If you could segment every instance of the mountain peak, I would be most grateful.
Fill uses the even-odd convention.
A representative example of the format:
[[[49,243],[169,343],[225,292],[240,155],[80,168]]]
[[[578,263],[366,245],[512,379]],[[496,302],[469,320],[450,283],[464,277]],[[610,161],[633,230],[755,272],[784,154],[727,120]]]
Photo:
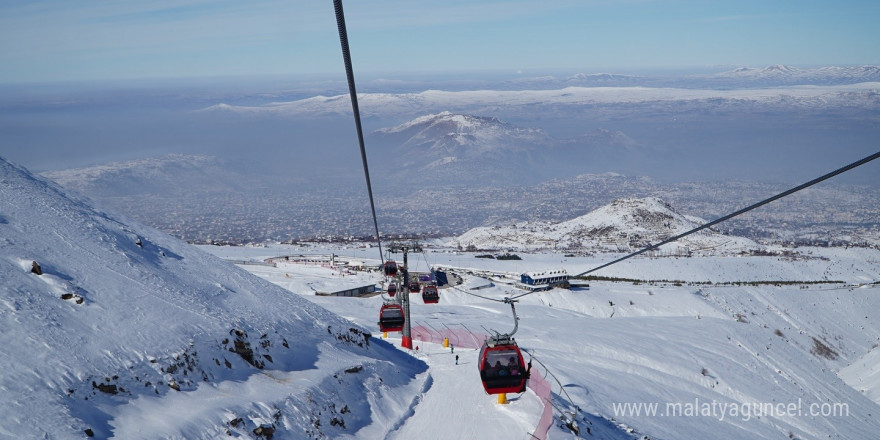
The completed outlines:
[[[443,111],[439,113],[424,115],[390,128],[385,128],[377,130],[378,133],[389,134],[428,130],[435,131],[439,130],[448,133],[471,133],[481,129],[493,127],[506,127],[510,125],[494,117],[487,117],[453,113],[449,111]]]
[[[793,67],[780,64],[774,64],[770,65],[763,69],[763,72],[768,73],[775,73],[792,74],[801,70]]]
[[[423,170],[444,167],[451,173],[466,179],[480,176],[484,178],[491,174],[505,174],[521,168],[523,157],[533,153],[550,144],[550,138],[540,129],[518,127],[493,117],[459,114],[446,111],[422,116],[396,126],[375,131],[377,141],[385,143],[394,149],[394,156],[400,158],[398,169],[406,168]],[[455,167],[448,166],[456,163]]]

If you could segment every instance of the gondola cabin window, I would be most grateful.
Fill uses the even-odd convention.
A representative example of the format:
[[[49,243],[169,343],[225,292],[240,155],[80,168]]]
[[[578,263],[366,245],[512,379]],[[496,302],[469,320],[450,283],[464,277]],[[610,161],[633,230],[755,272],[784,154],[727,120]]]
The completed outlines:
[[[522,366],[519,361],[519,354],[514,350],[506,350],[502,351],[492,351],[487,354],[484,366],[487,372],[487,376],[517,376],[522,374]]]

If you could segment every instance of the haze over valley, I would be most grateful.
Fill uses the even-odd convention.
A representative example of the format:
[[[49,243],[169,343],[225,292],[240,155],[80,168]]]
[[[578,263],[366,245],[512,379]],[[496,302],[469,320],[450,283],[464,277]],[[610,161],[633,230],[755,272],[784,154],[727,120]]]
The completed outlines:
[[[469,76],[435,81],[375,79],[364,81],[361,104],[365,119],[367,154],[384,234],[455,235],[474,227],[527,220],[565,221],[624,197],[659,197],[687,214],[713,219],[862,157],[875,149],[880,127],[880,69],[873,66],[805,69],[779,65],[695,74],[660,75],[584,74],[513,78]],[[337,81],[228,80],[200,83],[121,84],[103,88],[61,88],[50,97],[32,88],[5,92],[1,120],[11,148],[3,155],[93,199],[98,205],[121,212],[190,241],[282,241],[371,235],[369,208],[344,83]],[[872,169],[857,169],[816,188],[723,226],[756,239],[834,241],[865,244],[875,242],[879,179]]]

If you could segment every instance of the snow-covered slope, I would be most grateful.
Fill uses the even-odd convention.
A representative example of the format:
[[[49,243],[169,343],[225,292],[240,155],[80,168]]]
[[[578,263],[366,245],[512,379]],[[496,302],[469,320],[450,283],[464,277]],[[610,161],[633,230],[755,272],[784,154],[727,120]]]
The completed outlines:
[[[680,214],[668,204],[657,198],[651,197],[640,199],[620,199],[577,218],[560,223],[538,222],[526,222],[505,226],[477,227],[453,239],[453,244],[466,248],[472,246],[478,249],[506,249],[519,250],[552,248],[578,250],[635,250],[685,232],[707,222],[701,219]],[[676,254],[709,250],[713,253],[721,254],[758,249],[760,245],[746,238],[722,235],[708,230],[704,230],[675,242],[662,246],[659,253]]]
[[[374,438],[384,437],[399,414],[386,408],[408,405],[424,384],[425,364],[405,355],[333,313],[160,232],[103,214],[24,170],[0,159],[0,414],[0,438],[80,439],[90,434],[100,438],[215,438],[229,435],[245,437],[274,430],[278,438],[311,438],[355,433]]]
[[[370,283],[372,275],[308,265],[244,266],[267,282],[156,231],[100,213],[13,165],[0,163],[0,438],[108,438],[390,438],[532,439],[546,405],[531,391],[510,397],[510,405],[497,405],[482,390],[475,366],[479,334],[463,340],[454,351],[419,340],[420,351],[406,355],[378,337],[367,339],[363,329],[373,330],[381,298],[314,297],[313,286],[349,285],[353,277]],[[589,290],[555,290],[519,297],[517,342],[535,358],[535,372],[552,384],[552,411],[570,411],[580,428],[580,437],[622,440],[673,438],[775,439],[872,439],[880,429],[875,361],[880,305],[876,293],[879,255],[876,249],[817,248],[805,250],[812,258],[791,260],[774,256],[669,258],[639,257],[602,270],[603,275],[633,278],[687,280],[682,284],[592,282]],[[441,304],[427,305],[413,300],[413,322],[438,334],[448,330],[510,329],[510,306],[499,301],[517,290],[470,274],[471,269],[502,273],[565,267],[571,274],[607,261],[614,253],[573,257],[554,252],[522,253],[523,261],[476,259],[473,254],[440,249],[410,260],[413,271],[440,265],[463,276],[464,284],[441,291]],[[376,263],[376,248],[273,247],[203,247],[222,258],[259,261],[272,256],[323,253]],[[708,280],[837,280],[864,285],[739,286],[686,282]],[[614,217],[620,228],[652,228],[689,221],[669,213],[670,219],[646,215],[641,224]],[[664,213],[661,202],[647,199],[615,214],[635,212],[633,206]],[[557,420],[548,438],[572,438]]]
[[[515,340],[536,359],[534,369],[551,383],[555,422],[548,439],[575,437],[558,420],[575,413],[581,438],[624,439],[872,439],[879,430],[875,348],[880,336],[880,304],[876,286],[854,289],[843,285],[739,286],[711,284],[591,282],[589,289],[556,289],[520,297],[515,309],[520,319]],[[427,438],[530,439],[538,418],[531,391],[514,398],[508,406],[482,407],[490,398],[482,393],[474,365],[478,351],[466,348],[473,340],[464,333],[452,338],[461,366],[454,365],[453,353],[437,344],[417,342],[435,380],[401,428],[388,438],[407,439],[418,433]],[[498,281],[493,284],[470,272],[499,273],[565,267],[572,274],[608,261],[617,254],[572,257],[560,252],[521,252],[522,261],[475,258],[473,253],[431,247],[424,262],[410,254],[412,267],[430,263],[462,276],[463,285],[441,289],[441,302],[431,306],[412,300],[413,320],[435,336],[453,331],[512,328],[510,306],[495,300],[524,293]],[[812,259],[791,260],[772,256],[666,258],[638,257],[600,271],[604,275],[645,279],[709,280],[720,281],[837,279],[857,283],[876,281],[880,251],[873,249],[811,248]],[[336,254],[359,261],[376,261],[377,249],[316,244],[309,246],[226,247],[204,246],[208,251],[227,258],[262,260],[266,257],[301,253]],[[309,279],[343,283],[351,276],[329,268],[291,264],[277,267],[245,266],[259,276],[299,293],[310,295]],[[355,322],[371,325],[379,298],[360,300],[309,296],[315,301],[342,311]]]

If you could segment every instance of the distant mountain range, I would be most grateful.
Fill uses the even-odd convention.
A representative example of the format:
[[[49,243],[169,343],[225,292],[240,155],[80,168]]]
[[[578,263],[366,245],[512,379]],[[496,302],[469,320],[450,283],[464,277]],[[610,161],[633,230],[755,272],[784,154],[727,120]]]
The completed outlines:
[[[359,93],[359,106],[363,117],[384,120],[406,120],[414,115],[444,111],[459,113],[504,115],[515,114],[523,117],[523,111],[557,117],[561,114],[569,114],[585,106],[652,105],[659,111],[672,105],[692,107],[713,103],[732,101],[741,107],[745,104],[752,107],[778,110],[778,106],[788,107],[808,105],[817,109],[831,107],[845,103],[853,105],[876,107],[879,78],[865,77],[874,81],[835,81],[830,79],[814,84],[799,82],[795,77],[778,84],[769,84],[774,75],[754,76],[748,70],[718,76],[697,76],[675,80],[681,83],[647,81],[643,83],[610,84],[604,83],[600,86],[564,80],[539,79],[540,84],[525,82],[518,84],[526,88],[513,90],[491,89],[464,91],[449,91],[431,90],[415,93]],[[219,113],[243,116],[304,117],[309,118],[351,115],[351,104],[346,95],[321,96],[286,102],[274,102],[256,106],[230,105],[221,103],[199,110],[201,114]],[[867,93],[867,98],[855,97]]]
[[[649,76],[613,73],[579,73],[563,77],[552,76],[524,77],[494,82],[472,82],[469,89],[464,90],[453,87],[441,90],[430,88],[421,91],[365,93],[359,94],[361,112],[366,117],[398,118],[442,111],[476,114],[506,114],[504,107],[528,106],[534,111],[536,106],[546,108],[556,105],[583,105],[729,99],[763,102],[774,102],[780,96],[797,99],[811,99],[818,96],[829,97],[842,93],[857,93],[868,90],[876,91],[880,76],[880,66],[830,66],[815,68],[801,68],[777,64],[760,68],[745,67],[709,74],[691,74],[664,76]],[[350,102],[346,95],[318,96],[289,101],[276,101],[253,105],[235,105],[220,103],[201,109],[201,113],[225,113],[243,115],[299,115],[308,117],[351,114]],[[795,86],[821,86],[825,88],[800,89]],[[779,88],[771,92],[766,88]]]
[[[763,68],[741,67],[733,70],[705,76],[705,79],[712,81],[730,81],[737,85],[753,84],[766,86],[791,85],[799,84],[804,85],[827,85],[850,84],[880,81],[880,66],[869,65],[840,67],[833,66],[805,69],[785,65],[775,64]]]
[[[634,75],[614,73],[579,73],[566,77],[543,76],[505,81],[500,88],[556,88],[568,86],[593,87],[626,86],[699,88],[764,87],[802,85],[841,85],[880,81],[880,66],[867,65],[859,66],[830,66],[814,68],[801,68],[777,64],[764,67],[739,67],[731,70],[708,74],[694,74],[675,76]]]
[[[427,90],[403,93],[359,93],[360,111],[368,134],[367,145],[372,167],[395,179],[410,178],[431,178],[431,182],[484,183],[534,182],[549,178],[563,178],[585,173],[617,172],[628,175],[644,175],[664,180],[744,178],[765,179],[804,170],[845,155],[856,160],[877,136],[877,126],[869,116],[880,112],[880,66],[803,69],[781,66],[741,68],[715,74],[668,77],[644,77],[606,73],[521,78],[469,90]],[[202,117],[256,124],[260,121],[290,121],[324,127],[338,121],[351,127],[351,102],[347,95],[319,96],[303,99],[252,105],[218,104],[198,111]],[[346,139],[327,141],[330,133],[296,136],[298,150],[350,156],[342,147]]]

